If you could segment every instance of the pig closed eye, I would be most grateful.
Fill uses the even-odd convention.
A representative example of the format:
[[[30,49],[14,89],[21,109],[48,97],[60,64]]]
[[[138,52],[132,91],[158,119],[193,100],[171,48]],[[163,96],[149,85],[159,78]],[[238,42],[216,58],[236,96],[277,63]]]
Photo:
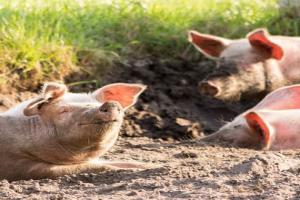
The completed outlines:
[[[37,109],[40,110],[45,103],[40,103],[39,105],[38,103]]]

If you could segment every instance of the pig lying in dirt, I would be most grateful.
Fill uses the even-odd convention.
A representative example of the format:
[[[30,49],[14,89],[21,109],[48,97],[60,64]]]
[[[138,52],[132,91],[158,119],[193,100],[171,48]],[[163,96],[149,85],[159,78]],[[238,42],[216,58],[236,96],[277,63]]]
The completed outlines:
[[[142,163],[132,162],[104,161],[98,160],[98,157],[104,154],[115,143],[122,123],[125,110],[136,102],[137,98],[144,90],[145,86],[138,84],[129,84],[119,83],[108,85],[95,91],[93,94],[77,94],[67,93],[67,89],[65,85],[54,83],[50,83],[45,85],[39,97],[22,103],[14,108],[0,115],[0,178],[9,180],[47,178],[52,178],[66,174],[77,173],[84,171],[98,172],[107,169],[134,168],[143,168]]]
[[[259,149],[270,150],[293,149],[300,148],[300,85],[293,85],[291,86],[287,86],[276,90],[265,97],[262,101],[252,108],[238,116],[231,122],[221,127],[219,131],[203,139],[203,141],[220,142],[225,141],[238,146],[251,147]]]
[[[272,36],[264,29],[256,29],[248,34],[245,39],[232,40],[206,34],[199,33],[195,31],[189,31],[189,41],[201,52],[206,56],[210,58],[217,59],[217,67],[214,72],[208,75],[207,78],[199,83],[199,90],[201,94],[211,96],[218,99],[230,101],[237,101],[241,98],[247,98],[259,95],[263,96],[272,91],[280,87],[293,84],[300,82],[300,38],[280,36]]]

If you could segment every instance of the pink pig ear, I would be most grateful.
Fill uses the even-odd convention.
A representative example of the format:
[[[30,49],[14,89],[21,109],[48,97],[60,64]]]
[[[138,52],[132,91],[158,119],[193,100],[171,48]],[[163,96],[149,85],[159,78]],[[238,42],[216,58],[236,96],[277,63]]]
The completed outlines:
[[[248,34],[247,37],[250,43],[253,47],[258,48],[265,51],[269,52],[271,57],[276,59],[279,60],[284,56],[284,52],[282,48],[278,45],[271,41],[269,35],[270,35],[266,29],[256,29]]]
[[[188,34],[188,40],[201,52],[208,57],[213,58],[218,58],[224,49],[229,45],[230,41],[231,40],[219,37],[206,34],[202,34],[196,31],[189,31]]]
[[[295,85],[283,87],[276,90],[267,95],[262,101],[253,108],[253,110],[264,109],[278,110],[291,109],[300,109],[300,84],[296,85]]]
[[[254,134],[254,136],[258,137],[258,138],[260,141],[263,149],[269,149],[269,148],[271,144],[271,131],[272,131],[269,124],[257,113],[255,112],[250,112],[245,115],[245,118],[247,122],[247,123],[252,130]]]
[[[56,99],[62,96],[68,91],[67,87],[63,84],[58,83],[54,82],[47,82],[49,83],[45,83],[41,91],[41,95],[43,95],[45,99],[52,98],[52,99]]]
[[[41,109],[44,105],[48,104],[53,101],[60,98],[61,97],[67,92],[67,88],[65,85],[57,83],[51,82],[45,84],[44,85],[40,94],[41,97],[31,102],[23,111],[24,115],[26,116],[30,116],[40,114]]]
[[[146,88],[146,86],[141,84],[137,84],[119,83],[115,83],[103,87],[95,91],[93,94],[97,100],[103,103],[103,102],[112,101],[116,101],[120,103],[124,109],[126,109],[136,103],[138,97]]]

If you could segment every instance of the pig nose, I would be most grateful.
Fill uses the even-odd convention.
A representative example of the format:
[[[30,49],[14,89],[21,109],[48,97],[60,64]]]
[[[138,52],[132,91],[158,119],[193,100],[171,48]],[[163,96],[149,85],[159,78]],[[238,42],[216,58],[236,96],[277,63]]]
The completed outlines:
[[[210,96],[214,97],[219,93],[219,89],[218,86],[217,86],[213,83],[209,81],[205,81],[207,82],[200,82],[199,85],[199,91],[201,94]]]
[[[100,111],[105,113],[112,112],[121,112],[121,107],[119,103],[117,102],[105,102],[99,109]]]

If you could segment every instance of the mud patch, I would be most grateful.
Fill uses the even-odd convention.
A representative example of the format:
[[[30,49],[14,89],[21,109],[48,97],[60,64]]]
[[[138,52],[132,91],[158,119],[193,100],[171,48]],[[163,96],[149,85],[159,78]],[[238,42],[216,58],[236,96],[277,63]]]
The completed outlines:
[[[242,149],[209,146],[195,141],[175,141],[171,142],[159,139],[153,139],[146,137],[121,137],[111,151],[102,158],[114,160],[133,160],[142,161],[151,164],[151,168],[144,170],[126,171],[122,170],[97,173],[86,173],[64,176],[55,180],[50,179],[32,180],[9,182],[5,180],[0,180],[0,199],[7,199],[129,199],[234,199],[298,199],[300,192],[299,167],[300,151],[266,152]]]

